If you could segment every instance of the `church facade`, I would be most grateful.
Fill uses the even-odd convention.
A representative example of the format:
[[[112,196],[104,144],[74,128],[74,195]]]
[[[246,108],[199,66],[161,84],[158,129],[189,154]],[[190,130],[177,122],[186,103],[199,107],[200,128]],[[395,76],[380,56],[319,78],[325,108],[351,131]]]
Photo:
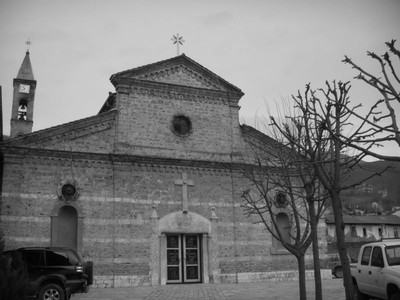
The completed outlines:
[[[32,133],[33,111],[36,85],[28,52],[15,81],[10,138],[2,142],[3,165],[1,209],[1,225],[7,248],[30,246],[66,246],[76,248],[86,259],[94,262],[95,285],[102,286],[162,285],[170,283],[211,283],[256,281],[280,275],[275,271],[295,270],[297,266],[294,257],[281,249],[279,244],[256,219],[247,217],[243,212],[241,195],[249,183],[242,175],[240,166],[246,151],[248,138],[256,139],[263,135],[253,128],[239,123],[239,100],[244,95],[241,90],[183,54],[166,60],[116,73],[109,78],[116,89],[108,97],[97,115]],[[282,208],[282,213],[291,213]]]

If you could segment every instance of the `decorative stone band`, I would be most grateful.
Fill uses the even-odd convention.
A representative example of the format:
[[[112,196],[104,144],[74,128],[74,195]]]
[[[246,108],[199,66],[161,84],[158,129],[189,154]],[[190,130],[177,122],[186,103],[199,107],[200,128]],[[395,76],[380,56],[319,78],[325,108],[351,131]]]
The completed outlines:
[[[116,92],[123,94],[130,94],[135,95],[157,97],[161,99],[179,99],[179,101],[184,100],[201,103],[211,103],[225,105],[238,106],[238,102],[242,95],[234,92],[214,90],[201,89],[183,86],[173,86],[161,83],[149,82],[145,82],[134,79],[123,78],[116,88]]]
[[[158,205],[163,203],[164,201],[160,200],[142,199],[137,199],[117,197],[110,197],[88,196],[81,195],[79,198],[79,201],[86,202],[116,202],[136,204],[149,205]],[[48,200],[56,200],[57,196],[54,194],[46,194],[42,193],[38,194],[12,193],[2,192],[2,198],[5,199],[9,198],[11,199],[16,197],[27,200],[35,199]],[[220,202],[210,202],[194,201],[189,205],[194,206],[202,206],[207,205],[211,207],[218,207],[222,208],[227,207],[232,207],[232,203]],[[169,205],[180,205],[182,201],[178,200],[171,200],[165,202]],[[132,218],[127,221],[125,219],[119,219],[114,222],[118,224],[123,222],[132,223]],[[241,206],[241,203],[236,203],[233,205],[236,209]],[[11,216],[6,216],[2,215],[4,216],[0,216],[0,220],[5,218],[9,218]],[[16,218],[21,218],[21,220],[26,221],[24,216],[19,216]],[[237,223],[241,226],[244,226],[249,223]],[[260,224],[255,224],[251,226],[261,226]]]
[[[144,157],[113,154],[108,155],[92,153],[84,153],[63,151],[39,149],[26,149],[11,147],[4,149],[4,155],[9,163],[23,163],[28,165],[59,166],[71,166],[75,167],[109,169],[128,170],[151,172],[180,174],[184,172],[191,174],[221,176],[229,176],[236,170],[241,171],[239,164],[219,163],[204,161],[194,161],[175,159],[160,159]]]

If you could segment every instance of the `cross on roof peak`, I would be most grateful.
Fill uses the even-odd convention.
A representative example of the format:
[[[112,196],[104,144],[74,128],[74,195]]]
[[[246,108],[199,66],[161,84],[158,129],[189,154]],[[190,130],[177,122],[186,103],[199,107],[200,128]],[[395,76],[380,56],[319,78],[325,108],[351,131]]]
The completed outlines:
[[[181,55],[180,54],[180,50],[179,52],[180,46],[181,44],[182,46],[185,41],[184,39],[183,41],[183,36],[180,36],[178,32],[176,35],[172,35],[174,36],[170,39],[173,41],[173,44],[176,44],[177,48],[177,56]]]
[[[29,55],[29,48],[31,44],[31,42],[29,38],[28,38],[26,42],[25,43],[27,46],[27,51],[26,51]]]

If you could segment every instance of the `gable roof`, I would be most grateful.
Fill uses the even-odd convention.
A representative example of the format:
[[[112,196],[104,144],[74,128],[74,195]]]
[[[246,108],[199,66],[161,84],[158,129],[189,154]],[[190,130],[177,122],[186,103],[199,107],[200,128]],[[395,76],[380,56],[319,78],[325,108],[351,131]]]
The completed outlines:
[[[261,143],[265,144],[271,144],[275,146],[276,147],[283,147],[283,145],[276,140],[264,133],[258,130],[251,126],[245,124],[241,124],[240,126],[244,135],[260,141]]]
[[[117,113],[117,110],[111,110],[100,114],[67,123],[51,127],[41,130],[7,139],[0,143],[0,147],[6,148],[9,147],[16,147],[37,148],[38,143],[45,143],[52,139],[59,137],[71,139],[77,138],[82,136],[86,133],[86,129],[90,127],[95,127],[91,131],[93,134],[96,130],[100,131],[105,129],[100,124],[114,120]]]
[[[115,87],[124,79],[135,79],[141,81],[149,81],[168,84],[180,85],[213,90],[233,92],[241,96],[245,95],[240,89],[222,78],[185,55],[186,54],[181,54],[181,55],[168,59],[127,70],[113,74],[110,78],[110,80]]]
[[[247,143],[253,150],[253,151],[257,149],[261,151],[260,153],[268,154],[271,158],[275,158],[279,161],[278,157],[279,157],[278,153],[286,154],[292,156],[297,154],[293,152],[285,145],[281,142],[254,128],[243,123],[240,127],[244,138]]]

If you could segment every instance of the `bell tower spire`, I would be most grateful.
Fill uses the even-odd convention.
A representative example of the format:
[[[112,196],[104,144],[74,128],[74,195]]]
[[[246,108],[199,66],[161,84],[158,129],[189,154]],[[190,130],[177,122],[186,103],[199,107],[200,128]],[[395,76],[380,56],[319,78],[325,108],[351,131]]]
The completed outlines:
[[[30,57],[30,53],[28,48],[25,56],[16,78],[14,78],[13,83],[14,90],[13,95],[13,99],[11,119],[11,126],[10,137],[13,137],[24,134],[31,133],[33,124],[33,115],[35,92],[37,83],[34,77]]]

